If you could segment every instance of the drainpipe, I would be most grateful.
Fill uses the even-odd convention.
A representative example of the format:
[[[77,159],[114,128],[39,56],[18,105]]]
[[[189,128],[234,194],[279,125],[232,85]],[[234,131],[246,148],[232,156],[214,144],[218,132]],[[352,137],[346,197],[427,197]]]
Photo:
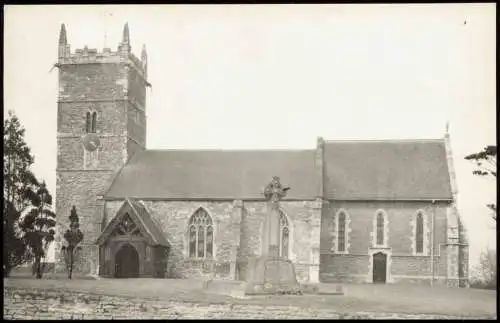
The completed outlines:
[[[432,223],[431,228],[432,226],[431,239],[431,280],[430,284],[432,288],[434,281],[434,250],[435,230],[435,200],[433,200],[431,204],[432,212]]]

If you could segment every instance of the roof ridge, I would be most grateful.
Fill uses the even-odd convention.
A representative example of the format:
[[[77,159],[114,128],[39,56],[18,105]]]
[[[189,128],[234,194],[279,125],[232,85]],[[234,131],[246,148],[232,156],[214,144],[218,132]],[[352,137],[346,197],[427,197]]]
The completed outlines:
[[[294,149],[290,148],[276,149],[222,149],[218,148],[208,149],[170,149],[147,149],[142,152],[166,152],[170,151],[175,152],[298,152],[311,151],[315,151],[315,148],[303,149]]]
[[[445,138],[423,138],[421,139],[359,139],[361,140],[353,139],[343,139],[325,140],[325,143],[349,142],[392,142],[396,143],[407,142],[444,142]]]

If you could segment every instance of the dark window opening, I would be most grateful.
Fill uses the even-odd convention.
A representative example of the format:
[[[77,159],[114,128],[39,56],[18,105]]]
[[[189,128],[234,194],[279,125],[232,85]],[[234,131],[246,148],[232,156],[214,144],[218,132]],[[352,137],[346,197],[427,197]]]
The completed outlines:
[[[423,253],[424,231],[423,233],[423,216],[421,213],[417,214],[416,223],[416,253]]]
[[[377,245],[383,245],[384,243],[384,215],[381,213],[380,212],[377,216],[377,230],[376,239]]]
[[[340,213],[338,219],[339,223],[338,224],[338,251],[343,252],[345,251],[345,236],[346,216],[344,213]]]

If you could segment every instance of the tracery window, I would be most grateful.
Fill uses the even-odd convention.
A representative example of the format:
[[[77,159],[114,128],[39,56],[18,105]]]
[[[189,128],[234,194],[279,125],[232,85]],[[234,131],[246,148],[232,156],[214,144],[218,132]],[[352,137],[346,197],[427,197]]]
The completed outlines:
[[[279,252],[279,256],[286,258],[288,258],[289,244],[289,239],[290,233],[289,224],[287,219],[284,213],[280,211],[280,241]]]
[[[189,228],[188,232],[189,238],[189,256],[195,258],[213,258],[213,225],[212,220],[208,213],[202,208],[199,208],[191,217],[189,224]]]
[[[422,213],[418,213],[416,219],[416,235],[415,239],[416,243],[416,253],[423,253],[424,247],[424,222],[423,215]]]
[[[113,233],[113,236],[124,235],[140,235],[140,230],[131,218],[129,214],[127,212],[116,227]]]

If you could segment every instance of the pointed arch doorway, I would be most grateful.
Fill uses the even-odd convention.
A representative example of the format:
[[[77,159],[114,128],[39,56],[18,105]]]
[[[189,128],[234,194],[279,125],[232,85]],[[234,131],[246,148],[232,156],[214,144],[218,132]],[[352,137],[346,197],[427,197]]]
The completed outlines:
[[[139,277],[139,254],[133,246],[129,244],[125,244],[120,248],[116,254],[115,259],[115,272],[114,276],[117,278],[135,278]]]
[[[127,198],[111,221],[106,226],[96,241],[99,246],[99,275],[110,278],[114,277],[118,278],[135,277],[151,277],[164,278],[166,273],[167,265],[167,259],[170,247],[170,243],[167,241],[166,236],[159,225],[154,221],[145,206],[141,203],[132,199]]]

